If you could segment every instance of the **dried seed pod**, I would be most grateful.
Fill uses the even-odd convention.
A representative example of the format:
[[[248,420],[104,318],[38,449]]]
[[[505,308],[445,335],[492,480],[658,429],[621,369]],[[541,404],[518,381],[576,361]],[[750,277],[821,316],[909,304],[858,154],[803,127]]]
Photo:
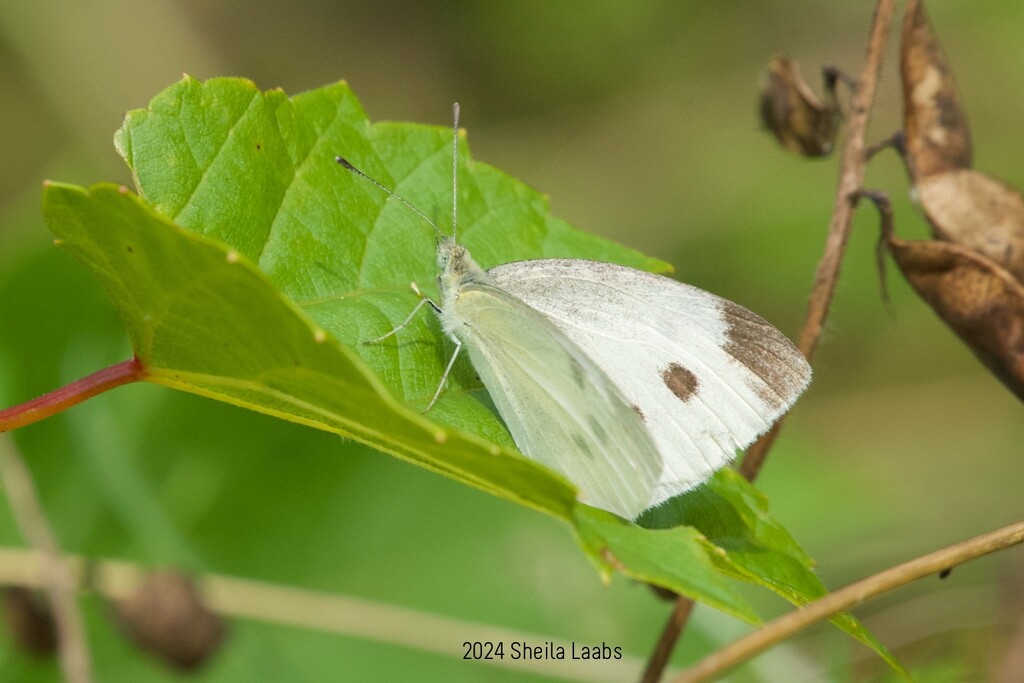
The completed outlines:
[[[760,114],[762,122],[775,136],[783,146],[803,156],[818,157],[828,155],[833,149],[838,127],[842,117],[835,92],[836,75],[833,71],[825,80],[825,99],[819,99],[803,79],[798,64],[787,56],[774,57],[768,67],[767,78],[760,95]]]
[[[184,670],[195,669],[208,659],[222,642],[225,632],[223,621],[201,602],[192,579],[173,571],[151,573],[131,596],[117,604],[117,615],[125,633],[140,646],[177,668]]]
[[[890,233],[885,238],[901,271],[917,292],[971,349],[980,360],[1018,397],[1024,402],[1024,285],[1010,273],[986,257],[968,248],[942,241],[902,241]]]
[[[54,619],[47,603],[41,594],[22,587],[10,586],[4,588],[2,592],[3,611],[10,630],[14,636],[17,643],[22,649],[38,656],[53,656],[57,649],[57,637]]]
[[[960,104],[953,73],[925,14],[920,0],[908,0],[905,11],[901,43],[901,70],[903,85],[905,126],[908,163],[913,180],[955,169],[971,168],[972,152],[970,133],[965,114]]]
[[[1023,401],[1024,393],[1024,197],[996,179],[973,169],[970,131],[960,102],[951,68],[925,14],[921,0],[907,0],[901,44],[901,69],[904,96],[905,138],[904,156],[917,197],[938,239],[934,241],[901,241],[892,234],[891,223],[885,230],[886,241],[905,277],[920,295],[992,371]]]
[[[975,170],[961,169],[921,178],[915,184],[918,199],[938,239],[955,243],[984,255],[1010,272],[1020,282],[1024,282],[1024,198],[1016,191],[994,178]]]

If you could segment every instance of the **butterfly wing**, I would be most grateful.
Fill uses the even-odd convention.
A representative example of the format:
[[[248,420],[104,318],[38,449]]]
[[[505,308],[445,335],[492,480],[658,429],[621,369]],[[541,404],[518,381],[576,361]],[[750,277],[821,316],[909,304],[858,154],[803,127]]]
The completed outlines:
[[[802,355],[786,337],[760,317],[737,304],[675,280],[608,263],[571,259],[545,259],[506,264],[487,271],[492,283],[540,313],[599,366],[631,404],[636,407],[665,463],[661,479],[649,504],[655,505],[697,485],[735,457],[736,450],[749,444],[789,408],[810,381],[811,369]]]
[[[541,314],[497,288],[482,284],[469,284],[461,287],[451,306],[442,313],[447,327],[464,343],[475,368],[522,453],[567,476],[581,491],[581,500],[631,519],[646,509],[662,472],[662,458],[639,416],[605,372]]]

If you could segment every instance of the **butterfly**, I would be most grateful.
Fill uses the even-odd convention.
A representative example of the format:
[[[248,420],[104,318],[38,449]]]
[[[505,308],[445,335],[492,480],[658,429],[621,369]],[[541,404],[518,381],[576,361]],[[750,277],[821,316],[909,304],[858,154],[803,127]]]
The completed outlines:
[[[780,331],[745,307],[676,280],[610,263],[580,259],[556,258],[510,262],[484,271],[452,234],[444,235],[436,226],[439,303],[423,296],[403,324],[369,343],[379,342],[404,328],[425,304],[433,308],[455,348],[427,411],[440,395],[457,357],[464,348],[522,454],[564,475],[578,488],[580,501],[633,520],[647,509],[701,484],[785,413],[810,382],[811,369],[803,355]],[[338,163],[377,185],[434,225],[422,212],[339,156]],[[458,104],[454,108],[457,137]]]

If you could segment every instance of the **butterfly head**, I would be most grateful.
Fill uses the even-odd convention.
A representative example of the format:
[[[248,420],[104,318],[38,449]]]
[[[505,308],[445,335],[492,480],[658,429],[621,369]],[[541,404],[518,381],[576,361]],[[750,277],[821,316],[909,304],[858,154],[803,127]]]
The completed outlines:
[[[449,293],[455,294],[461,286],[469,283],[486,281],[486,274],[475,261],[464,246],[457,244],[453,236],[446,236],[439,241],[437,251],[438,283],[442,296],[443,301]]]

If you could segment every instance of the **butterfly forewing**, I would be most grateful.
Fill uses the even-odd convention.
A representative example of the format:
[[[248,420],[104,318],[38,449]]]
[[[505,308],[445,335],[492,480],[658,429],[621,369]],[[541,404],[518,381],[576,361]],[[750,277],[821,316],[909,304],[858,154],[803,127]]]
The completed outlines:
[[[463,324],[459,337],[467,347],[471,360],[520,449],[528,456],[562,473],[581,490],[581,500],[631,519],[647,508],[662,473],[662,457],[636,410],[608,375],[545,317],[502,290],[482,283],[462,286],[452,311],[445,311]]]
[[[735,457],[735,453],[765,431],[794,402],[810,380],[810,367],[792,343],[774,327],[743,307],[699,289],[670,279],[608,263],[571,259],[547,259],[504,264],[486,272],[494,286],[540,313],[601,369],[640,416],[664,462],[664,471],[649,504],[654,505],[697,485]]]

